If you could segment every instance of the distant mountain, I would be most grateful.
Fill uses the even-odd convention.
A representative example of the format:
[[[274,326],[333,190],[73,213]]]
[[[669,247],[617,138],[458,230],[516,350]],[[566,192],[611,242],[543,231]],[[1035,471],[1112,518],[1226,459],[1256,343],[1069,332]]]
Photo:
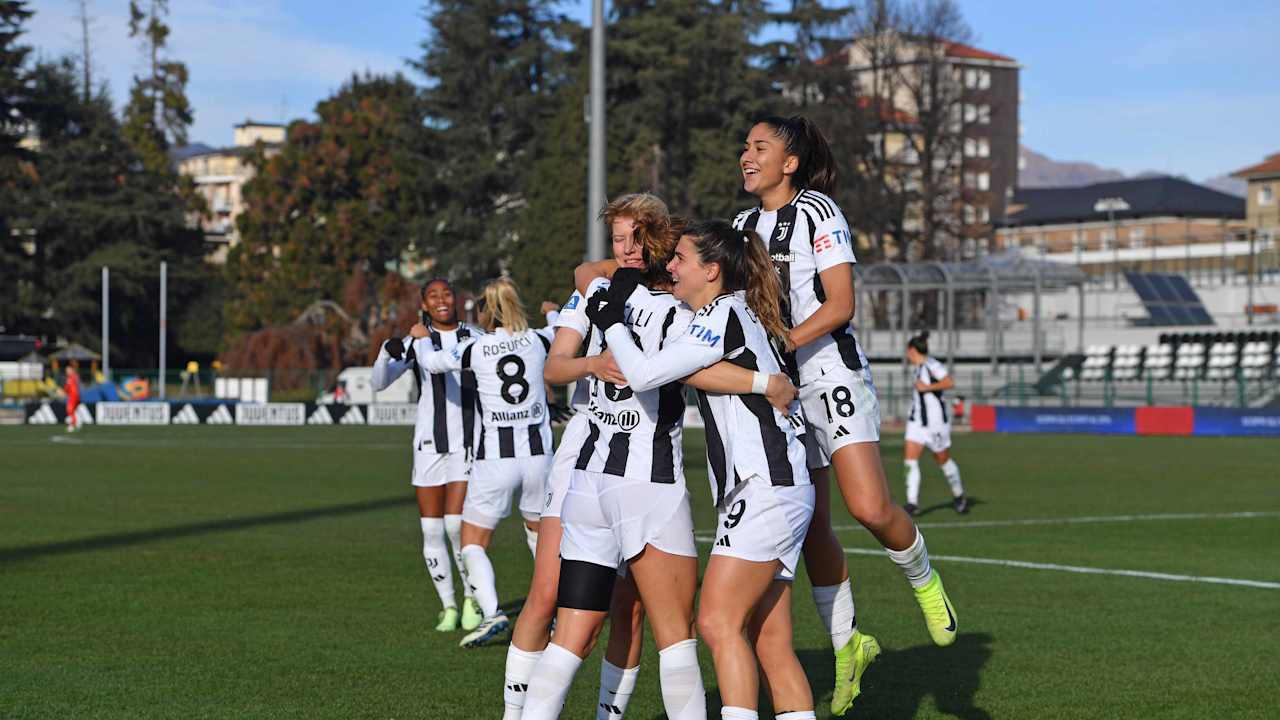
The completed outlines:
[[[1103,168],[1088,162],[1067,162],[1057,161],[1023,146],[1021,150],[1022,162],[1019,172],[1019,186],[1026,188],[1083,186],[1093,183],[1125,179],[1125,175],[1118,170]]]
[[[1205,180],[1202,184],[1215,190],[1240,197],[1247,197],[1247,182],[1243,180],[1226,175],[1222,175]]]

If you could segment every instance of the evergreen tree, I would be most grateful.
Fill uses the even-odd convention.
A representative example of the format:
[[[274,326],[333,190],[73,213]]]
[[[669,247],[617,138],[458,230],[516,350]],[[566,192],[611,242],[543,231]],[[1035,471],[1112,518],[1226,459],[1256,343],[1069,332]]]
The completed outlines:
[[[165,56],[170,29],[162,20],[169,13],[168,0],[151,0],[144,5],[135,0],[130,0],[129,37],[140,37],[147,60],[146,75],[134,77],[129,102],[124,111],[124,134],[149,171],[158,174],[171,174],[168,148],[186,144],[188,129],[193,120],[193,112],[185,93],[189,74],[185,64]]]
[[[416,88],[401,76],[354,76],[335,95],[317,104],[318,122],[295,121],[288,130],[288,139],[280,153],[269,158],[260,146],[252,160],[257,172],[242,190],[248,207],[237,221],[242,240],[230,253],[225,271],[232,286],[227,320],[234,333],[292,320],[298,312],[316,300],[340,298],[343,284],[354,271],[377,273],[396,265],[422,234],[426,214],[423,172],[435,162],[427,153],[422,106]]]
[[[32,99],[29,91],[26,61],[30,48],[19,43],[24,21],[32,15],[25,2],[7,1],[0,2],[0,267],[6,268],[7,281],[0,284],[0,326],[17,329],[29,322],[32,307],[29,295],[32,263],[24,247],[23,227],[13,225],[13,220],[20,211],[20,188],[30,170],[30,154],[20,146]]]
[[[426,76],[428,84],[423,93],[431,135],[430,217],[419,252],[432,259],[454,279],[471,284],[499,273],[516,235],[535,135],[554,109],[553,96],[563,77],[562,38],[567,22],[552,11],[554,0],[438,0],[429,7],[429,37],[422,43],[423,55],[411,65]]]

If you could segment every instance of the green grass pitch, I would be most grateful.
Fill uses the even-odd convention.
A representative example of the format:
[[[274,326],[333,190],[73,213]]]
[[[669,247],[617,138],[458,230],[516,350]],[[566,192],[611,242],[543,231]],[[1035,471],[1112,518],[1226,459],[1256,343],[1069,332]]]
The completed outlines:
[[[0,718],[499,718],[505,645],[467,651],[432,630],[438,602],[423,569],[419,526],[408,482],[409,428],[89,428],[66,443],[55,428],[0,428]],[[1280,716],[1280,675],[1272,650],[1280,633],[1280,447],[1274,440],[958,435],[954,451],[975,504],[966,518],[950,511],[945,482],[931,459],[924,459],[923,530],[958,612],[961,635],[952,648],[933,648],[908,587],[891,561],[875,552],[876,542],[838,507],[835,522],[849,555],[860,627],[878,636],[886,652],[868,672],[850,718],[1272,718]],[[802,573],[796,592],[797,647],[814,689],[821,718],[832,691],[831,654]],[[500,527],[492,553],[504,604],[518,609],[532,566],[517,522]],[[642,672],[628,718],[662,718],[655,650],[647,637]],[[686,448],[698,527],[712,527],[699,432],[689,432]],[[600,651],[583,665],[563,716],[593,718]],[[1047,565],[1261,581],[1262,587],[1046,569]],[[901,437],[889,436],[882,446],[891,486],[901,496]],[[711,717],[719,717],[715,677],[705,646],[701,651]],[[985,565],[974,560],[1020,560],[1033,566]],[[1055,518],[1102,518],[1091,522],[1043,522]]]

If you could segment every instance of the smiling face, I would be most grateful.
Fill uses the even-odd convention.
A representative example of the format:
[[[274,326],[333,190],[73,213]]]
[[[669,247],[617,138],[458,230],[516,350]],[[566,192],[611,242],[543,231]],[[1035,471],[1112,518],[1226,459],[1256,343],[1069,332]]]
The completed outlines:
[[[455,298],[453,290],[445,281],[433,281],[426,287],[421,306],[435,325],[447,327],[456,324]]]
[[[674,297],[685,302],[695,309],[702,307],[718,293],[720,285],[719,280],[719,266],[715,264],[702,264],[693,236],[685,235],[680,238],[671,261],[666,265],[673,278],[671,290]]]
[[[792,192],[791,176],[797,169],[799,159],[786,153],[785,143],[769,124],[761,122],[752,128],[745,142],[740,158],[740,169],[742,173],[744,189],[762,200],[766,210],[771,210],[769,201],[776,196],[785,196],[784,204]]]
[[[622,268],[636,268],[640,269],[644,268],[643,248],[641,243],[635,239],[636,224],[631,217],[619,217],[612,222],[611,228],[612,250],[614,258]]]

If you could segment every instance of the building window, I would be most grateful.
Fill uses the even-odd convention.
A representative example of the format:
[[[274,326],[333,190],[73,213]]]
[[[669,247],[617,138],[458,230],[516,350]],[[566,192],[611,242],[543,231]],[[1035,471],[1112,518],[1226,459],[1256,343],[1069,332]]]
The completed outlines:
[[[984,224],[990,224],[990,208],[984,205],[979,208],[979,221]]]
[[[976,173],[967,170],[964,174],[963,183],[966,188],[975,188],[977,183],[976,178]]]
[[[977,123],[985,125],[990,124],[991,116],[990,105],[982,105],[977,108]]]
[[[1129,231],[1130,248],[1141,248],[1145,247],[1145,228],[1141,227],[1132,227]]]
[[[976,223],[977,219],[977,214],[976,209],[973,205],[966,204],[963,209],[963,215],[964,223],[968,225],[972,225]]]
[[[1101,249],[1104,251],[1108,251],[1112,250],[1115,244],[1115,237],[1114,230],[1108,229],[1106,230],[1102,230],[1100,234],[1101,240]]]
[[[1076,230],[1074,234],[1072,242],[1073,248],[1076,252],[1082,252],[1085,248],[1085,233],[1081,230]]]
[[[964,71],[964,84],[966,88],[972,89],[976,89],[978,86],[977,69],[970,68]]]
[[[977,173],[977,189],[984,192],[989,190],[990,186],[990,175],[986,172]]]
[[[965,104],[963,107],[963,119],[966,124],[971,124],[977,121],[978,117],[978,107],[972,104]]]
[[[1258,205],[1270,205],[1275,203],[1275,195],[1273,185],[1264,185],[1258,188]]]
[[[987,70],[978,70],[978,89],[985,90],[990,88],[991,84],[991,73]]]
[[[990,156],[990,142],[988,138],[977,138],[977,157],[986,158]]]

